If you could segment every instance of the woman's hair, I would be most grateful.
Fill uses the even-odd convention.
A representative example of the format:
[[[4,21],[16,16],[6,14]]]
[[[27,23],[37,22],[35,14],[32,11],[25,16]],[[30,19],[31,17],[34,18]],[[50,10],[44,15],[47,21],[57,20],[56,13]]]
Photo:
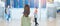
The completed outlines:
[[[24,9],[24,11],[27,6],[29,10],[30,9],[29,5],[25,4]]]
[[[28,16],[30,14],[30,8],[29,5],[26,4],[24,7],[24,14],[27,13]],[[26,8],[27,7],[27,9]],[[28,10],[27,10],[28,9]]]

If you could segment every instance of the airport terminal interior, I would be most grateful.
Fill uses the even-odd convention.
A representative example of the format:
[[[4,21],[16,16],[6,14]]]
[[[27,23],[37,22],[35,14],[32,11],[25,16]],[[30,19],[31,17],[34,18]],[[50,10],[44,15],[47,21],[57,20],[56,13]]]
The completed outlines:
[[[0,0],[0,26],[22,26],[21,23],[22,19],[21,21],[22,16],[24,16],[24,13],[27,12],[25,13],[29,12],[27,11],[24,12],[25,6],[26,5],[27,5],[26,9],[29,5],[30,10],[29,15],[28,15],[31,19],[30,23],[31,21],[31,25],[29,26],[60,26],[60,17],[59,19],[60,15],[60,0]],[[37,19],[35,23],[35,16]],[[35,24],[37,21],[38,25]],[[30,25],[26,25],[24,26],[28,26]],[[26,19],[25,18],[25,20],[26,20]],[[27,22],[28,24],[28,21]]]

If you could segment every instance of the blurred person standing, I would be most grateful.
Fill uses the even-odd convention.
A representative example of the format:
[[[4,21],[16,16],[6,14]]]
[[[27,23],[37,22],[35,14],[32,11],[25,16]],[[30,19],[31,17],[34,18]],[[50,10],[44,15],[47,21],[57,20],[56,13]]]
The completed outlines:
[[[0,0],[0,22],[2,18],[3,20],[4,18],[4,2],[3,2]]]
[[[47,5],[47,12],[48,18],[52,17],[50,18],[56,18],[56,7],[54,3],[54,0],[48,0]]]
[[[5,6],[4,2],[0,0],[0,26],[5,26],[5,19],[4,14],[5,10],[4,12]]]
[[[56,5],[54,4],[54,0],[48,0],[47,5],[47,15],[48,19],[47,23],[49,24],[46,25],[51,26],[56,26],[56,11],[57,13],[56,9]]]
[[[8,17],[7,18],[8,22],[10,17],[10,13],[9,9],[11,8],[10,1],[11,0],[5,0],[5,13]]]
[[[38,10],[37,6],[34,11],[34,14],[35,26],[39,25],[38,24],[37,19],[38,17],[38,13],[37,15],[38,11],[37,8]]]
[[[23,15],[21,19],[21,26],[31,26],[31,20],[29,16],[30,12],[30,8],[29,5],[26,4],[24,7],[24,10]]]

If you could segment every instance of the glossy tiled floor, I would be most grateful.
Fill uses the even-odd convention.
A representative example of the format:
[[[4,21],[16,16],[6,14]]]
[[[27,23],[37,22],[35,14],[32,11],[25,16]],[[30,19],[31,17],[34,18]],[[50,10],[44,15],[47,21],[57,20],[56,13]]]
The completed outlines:
[[[47,17],[42,15],[43,15],[45,15],[44,13],[43,15],[41,14],[42,16],[41,16],[42,18],[41,18],[38,20],[39,26],[60,26],[60,15],[58,13],[56,19],[53,18],[47,19]],[[13,16],[13,18],[11,18],[11,20],[9,22],[1,18],[0,18],[0,26],[20,26],[21,23],[20,22],[21,21],[20,17],[16,17],[16,15]],[[34,24],[33,24],[34,22],[33,21],[31,26],[34,26]],[[18,12],[16,14],[19,15],[19,14],[17,14]],[[15,11],[17,11],[16,9]],[[20,11],[19,12],[20,12]],[[14,12],[15,13],[15,12]],[[12,14],[13,15],[13,14]],[[21,16],[21,15],[20,15]],[[14,18],[15,17],[15,18]]]

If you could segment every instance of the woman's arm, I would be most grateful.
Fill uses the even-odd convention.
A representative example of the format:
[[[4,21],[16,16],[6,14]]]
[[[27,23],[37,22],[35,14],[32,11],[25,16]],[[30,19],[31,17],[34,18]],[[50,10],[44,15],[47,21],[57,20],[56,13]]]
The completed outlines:
[[[23,20],[21,16],[21,26],[22,26]]]

